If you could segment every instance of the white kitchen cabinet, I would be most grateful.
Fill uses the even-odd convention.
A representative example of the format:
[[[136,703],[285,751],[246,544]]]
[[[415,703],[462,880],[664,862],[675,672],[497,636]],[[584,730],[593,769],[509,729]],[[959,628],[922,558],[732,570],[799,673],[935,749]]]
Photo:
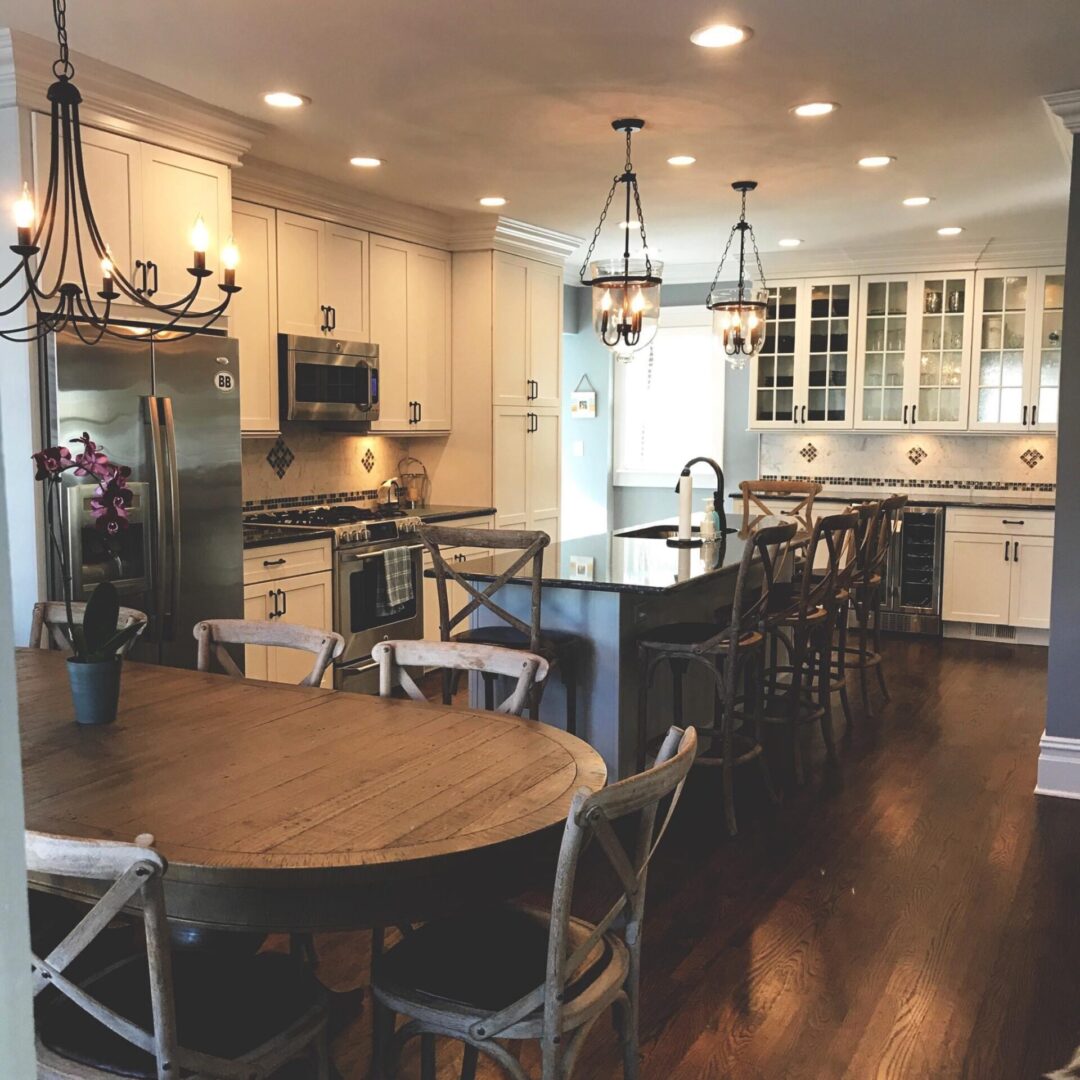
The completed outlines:
[[[944,549],[942,613],[944,620],[1009,625],[1011,587],[1011,540],[1001,536],[947,532]]]
[[[750,428],[756,430],[822,430],[851,428],[854,369],[853,357],[858,281],[854,278],[815,277],[801,280],[773,282],[767,288],[766,336],[760,353],[751,360]]]
[[[451,430],[451,260],[448,252],[374,235],[371,241],[371,337],[380,347],[380,418],[372,423],[372,432],[411,435],[445,433]]]
[[[1049,628],[1052,575],[1053,549],[1053,537],[1027,537],[1013,540],[1013,564],[1011,570],[1010,624],[1015,626],[1042,629]]]
[[[1057,425],[1059,380],[1061,359],[1060,341],[1064,283],[1064,272],[1062,268],[1026,269],[980,272],[976,279],[976,315],[977,339],[973,354],[969,426],[972,430],[996,431],[1055,430]]]
[[[213,307],[222,297],[216,286],[221,280],[220,251],[231,233],[231,183],[229,167],[220,163],[84,126],[81,130],[87,187],[101,235],[116,266],[137,290],[145,287],[155,303],[176,303],[188,294],[197,280],[187,272],[195,260],[190,235],[197,217],[202,217],[209,235],[205,264],[215,275],[203,281],[195,310]],[[50,124],[48,116],[33,114],[32,130],[37,206],[42,206],[48,179]],[[89,282],[94,292],[100,288],[98,261],[85,231],[81,230],[85,266],[94,279]],[[75,264],[74,251],[68,253],[67,268],[69,275]]]
[[[563,305],[562,275],[558,267],[504,253],[495,253],[493,257],[493,405],[498,406],[532,405],[537,408],[558,408],[561,397],[561,348]]]
[[[323,336],[361,342],[369,340],[369,234],[360,230],[285,211],[277,211],[278,328],[281,333],[314,337]]]
[[[242,290],[234,296],[229,309],[231,333],[239,342],[241,418],[241,433],[256,435],[274,435],[280,430],[278,387],[276,236],[276,218],[274,209],[238,200],[233,203],[233,235],[243,261],[239,270]]]
[[[536,410],[504,406],[494,408],[493,433],[493,500],[497,508],[496,528],[538,529],[547,532],[555,543],[558,539],[559,521],[560,414],[555,410]]]
[[[881,275],[861,278],[859,332],[856,371],[856,429],[949,431],[967,428],[966,404],[972,331],[973,274],[963,272],[944,274]]]

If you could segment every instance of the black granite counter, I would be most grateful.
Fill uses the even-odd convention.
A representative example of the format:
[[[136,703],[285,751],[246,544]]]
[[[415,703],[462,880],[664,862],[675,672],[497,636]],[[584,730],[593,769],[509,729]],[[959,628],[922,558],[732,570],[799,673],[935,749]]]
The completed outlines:
[[[816,498],[815,503],[848,503],[882,498],[890,494],[907,494],[911,506],[959,508],[963,507],[1009,511],[1037,510],[1054,511],[1056,500],[1054,493],[1001,491],[974,489],[905,489],[887,490],[826,487]],[[772,502],[799,501],[801,496],[776,495],[765,499],[766,504]],[[735,515],[741,513],[741,493],[735,492],[730,495]]]
[[[407,512],[421,518],[425,523],[434,523],[478,517],[486,517],[494,515],[497,510],[493,507],[476,507],[447,505],[443,506],[435,505]]]
[[[245,523],[243,527],[243,546],[245,550],[294,542],[326,539],[334,537],[333,530],[281,525],[250,524]]]

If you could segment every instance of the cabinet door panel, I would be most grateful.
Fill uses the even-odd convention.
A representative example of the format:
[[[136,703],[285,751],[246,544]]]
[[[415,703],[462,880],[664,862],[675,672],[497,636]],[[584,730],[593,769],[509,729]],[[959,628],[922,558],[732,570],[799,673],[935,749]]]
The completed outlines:
[[[111,253],[114,264],[136,286],[141,285],[141,275],[135,281],[134,260],[142,257],[142,147],[137,141],[84,126],[81,130],[87,188],[100,234]],[[50,117],[35,113],[32,122],[36,207],[43,207],[47,187],[50,152]],[[86,230],[81,228],[84,264],[93,277],[89,283],[95,293],[101,286],[98,260]],[[55,235],[52,250],[42,281],[51,283],[59,263],[58,240]],[[77,275],[71,271],[76,265],[73,248],[68,255],[65,277],[74,282]]]
[[[528,344],[528,378],[534,381],[532,405],[542,407],[558,407],[561,399],[560,375],[563,293],[562,275],[557,268],[533,262],[527,270],[529,340]]]
[[[272,586],[264,584],[245,586],[244,595],[244,619],[252,621],[266,621],[273,608],[269,595]],[[268,666],[268,649],[264,646],[244,646],[244,670],[247,678],[267,680],[271,679]]]
[[[233,210],[233,236],[243,259],[240,275],[241,291],[235,295],[229,308],[230,334],[239,340],[241,413],[241,432],[262,434],[279,431],[277,323],[276,224],[275,210],[237,200]]]
[[[408,342],[408,277],[409,245],[404,242],[373,235],[371,243],[370,270],[371,338],[380,348],[380,419],[372,423],[372,432],[404,432],[411,431],[408,384],[409,347]]]
[[[766,332],[761,352],[751,360],[749,417],[751,429],[764,430],[779,428],[793,430],[799,423],[799,408],[806,404],[804,381],[797,370],[797,359],[801,344],[799,329],[803,308],[803,291],[800,282],[782,281],[771,284],[767,290]]]
[[[800,339],[796,370],[797,385],[796,403],[799,407],[799,425],[817,429],[850,428],[853,422],[858,300],[858,278],[814,278],[803,284],[802,325],[806,327]]]
[[[528,461],[527,440],[533,437],[527,434],[528,419],[524,408],[501,407],[494,410],[493,431],[493,500],[497,509],[496,528],[527,528],[529,506],[527,493],[528,473]]]
[[[1031,387],[1028,400],[1031,406],[1030,424],[1039,430],[1056,431],[1058,424],[1058,403],[1062,355],[1061,342],[1064,290],[1064,270],[1059,268],[1040,271],[1038,277],[1037,306],[1038,337],[1034,344],[1031,369]]]
[[[451,425],[450,335],[451,329],[451,262],[449,253],[412,244],[409,253],[408,282],[409,308],[409,358],[408,367],[409,397],[420,402],[420,420],[413,428],[420,431],[450,431]]]
[[[1006,537],[958,533],[946,533],[943,575],[943,620],[1009,625],[1011,580],[1011,541]]]
[[[279,610],[285,610],[275,621],[325,630],[332,630],[332,575],[328,572],[277,581],[273,585],[285,594],[279,600]],[[310,672],[315,658],[312,654],[296,649],[271,648],[269,662],[274,681],[293,684],[298,683]],[[322,686],[333,687],[332,666],[327,669]]]
[[[912,371],[912,428],[932,431],[966,429],[968,420],[967,409],[974,299],[974,275],[969,273],[922,276],[916,281],[913,302],[918,312],[918,320],[913,326],[916,363]]]
[[[557,412],[544,413],[534,413],[533,432],[527,435],[527,496],[530,528],[542,528],[541,522],[557,522],[559,513],[560,417]]]
[[[321,276],[324,259],[323,252],[324,240],[322,222],[309,217],[278,211],[277,219],[278,327],[280,333],[304,336],[318,336],[323,332],[324,318],[319,306],[328,302],[321,297]]]
[[[867,429],[906,429],[905,417],[910,418],[910,409],[913,403],[912,375],[917,323],[916,279],[911,275],[870,277],[861,279],[859,307],[859,346],[856,377],[855,427]]]
[[[332,306],[334,325],[330,333],[336,339],[365,342],[371,339],[368,314],[369,294],[368,281],[369,265],[369,233],[333,223],[324,223],[322,285],[325,298],[322,302]]]
[[[222,275],[220,252],[232,231],[230,176],[228,166],[163,148],[144,144],[142,148],[143,196],[143,258],[152,260],[157,268],[157,290],[152,299],[158,303],[175,303],[188,294],[195,280],[186,270],[193,265],[191,230],[197,218],[201,216],[209,233],[205,265],[215,273],[204,281],[195,309],[211,307],[222,297],[216,286]]]
[[[528,264],[525,260],[497,252],[493,257],[494,262],[493,279],[493,404],[497,406],[525,404],[527,397],[528,357]]]
[[[1053,542],[1052,537],[1030,537],[1014,540],[1011,588],[1010,621],[1014,626],[1042,629],[1048,629],[1050,624]]]

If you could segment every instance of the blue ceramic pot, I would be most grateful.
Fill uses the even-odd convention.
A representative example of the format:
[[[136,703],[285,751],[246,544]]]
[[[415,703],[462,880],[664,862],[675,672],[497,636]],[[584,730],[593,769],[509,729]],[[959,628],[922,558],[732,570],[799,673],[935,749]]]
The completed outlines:
[[[74,708],[75,722],[81,725],[101,725],[113,722],[117,715],[122,658],[118,656],[102,661],[85,662],[68,657],[67,666]]]

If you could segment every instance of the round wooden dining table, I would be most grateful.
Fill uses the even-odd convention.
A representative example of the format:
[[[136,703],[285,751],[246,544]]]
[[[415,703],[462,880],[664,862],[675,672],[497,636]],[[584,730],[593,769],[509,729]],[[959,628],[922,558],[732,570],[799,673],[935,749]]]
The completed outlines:
[[[140,834],[152,834],[154,847],[167,858],[166,903],[170,918],[199,927],[274,932],[308,932],[358,928],[433,917],[518,892],[542,873],[550,883],[560,831],[576,789],[599,790],[607,780],[603,760],[588,744],[550,725],[489,712],[269,683],[124,661],[118,720],[107,726],[82,728],[74,723],[64,657],[48,650],[18,649],[16,658],[27,828],[72,837],[130,841]],[[54,889],[57,883],[41,878],[31,884]],[[87,882],[80,895],[95,894]]]

